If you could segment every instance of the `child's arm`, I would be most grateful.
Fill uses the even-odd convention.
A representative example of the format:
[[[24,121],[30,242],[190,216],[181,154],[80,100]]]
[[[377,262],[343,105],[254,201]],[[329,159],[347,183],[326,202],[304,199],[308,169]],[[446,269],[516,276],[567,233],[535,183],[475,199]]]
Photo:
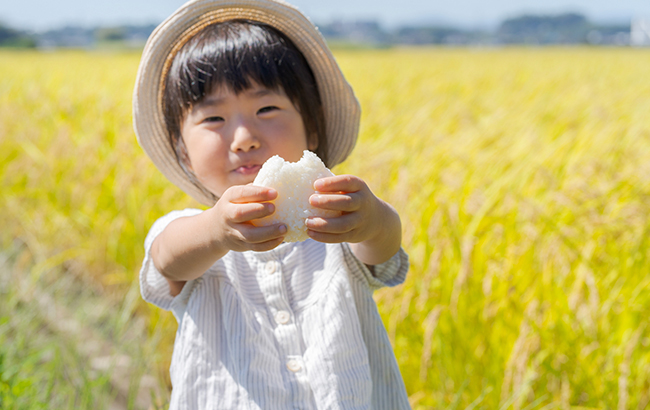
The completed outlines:
[[[332,243],[349,242],[352,250],[356,257],[367,265],[375,265],[385,262],[399,251],[401,244],[401,224],[400,217],[392,206],[375,196],[364,181],[357,177],[349,175],[340,175],[317,180],[314,184],[314,189],[320,193],[310,196],[310,204],[319,208],[342,211],[342,216],[334,218],[311,217],[307,221],[308,233],[311,238],[321,242]]]
[[[251,220],[270,215],[274,212],[273,204],[266,202],[277,198],[277,191],[267,188],[248,185],[230,187],[214,206],[198,215],[176,219],[167,226],[154,241],[152,245],[151,254],[155,266],[168,281],[170,285],[170,293],[174,296],[179,293],[186,281],[198,278],[230,250],[243,251],[249,250],[262,251],[273,249],[282,242],[287,229],[285,225],[279,224],[261,227],[256,227],[250,224]]]

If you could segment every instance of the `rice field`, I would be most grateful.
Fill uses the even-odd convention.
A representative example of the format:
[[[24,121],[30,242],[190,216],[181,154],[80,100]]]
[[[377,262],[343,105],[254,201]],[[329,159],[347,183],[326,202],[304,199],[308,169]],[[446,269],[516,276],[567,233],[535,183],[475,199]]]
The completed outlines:
[[[650,405],[650,115],[650,50],[622,48],[512,48],[494,49],[400,48],[387,50],[341,50],[334,52],[363,107],[361,135],[352,157],[332,171],[362,176],[376,194],[394,205],[403,219],[404,245],[412,260],[406,284],[377,292],[376,299],[393,345],[414,409],[649,409]],[[160,176],[136,143],[131,123],[131,95],[140,54],[133,52],[58,51],[49,53],[0,51],[0,252],[13,254],[21,270],[34,282],[49,282],[64,270],[66,275],[91,280],[123,320],[144,320],[150,339],[160,339],[156,360],[159,375],[167,374],[176,324],[172,316],[132,297],[146,234],[153,221],[170,210],[197,205]],[[12,395],[0,362],[0,404]],[[11,361],[8,336],[0,334],[0,359]]]

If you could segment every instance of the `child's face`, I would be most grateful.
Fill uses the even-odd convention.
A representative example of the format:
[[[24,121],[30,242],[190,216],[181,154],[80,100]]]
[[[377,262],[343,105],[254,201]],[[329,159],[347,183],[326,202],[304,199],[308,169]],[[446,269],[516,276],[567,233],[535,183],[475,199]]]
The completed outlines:
[[[283,91],[273,91],[253,83],[252,87],[237,95],[226,87],[221,87],[213,92],[187,112],[181,124],[181,134],[187,149],[191,168],[198,179],[206,188],[219,197],[231,186],[252,183],[263,163],[273,155],[278,155],[288,161],[297,162],[305,149],[315,150],[317,143],[312,139],[308,141],[301,115]]]

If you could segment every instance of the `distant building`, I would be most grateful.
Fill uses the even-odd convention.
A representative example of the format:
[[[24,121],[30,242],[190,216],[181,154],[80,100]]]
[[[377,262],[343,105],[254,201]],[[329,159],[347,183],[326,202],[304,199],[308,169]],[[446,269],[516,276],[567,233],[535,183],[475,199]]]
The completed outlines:
[[[631,24],[630,37],[630,44],[633,46],[650,46],[650,19],[637,18],[632,20]]]

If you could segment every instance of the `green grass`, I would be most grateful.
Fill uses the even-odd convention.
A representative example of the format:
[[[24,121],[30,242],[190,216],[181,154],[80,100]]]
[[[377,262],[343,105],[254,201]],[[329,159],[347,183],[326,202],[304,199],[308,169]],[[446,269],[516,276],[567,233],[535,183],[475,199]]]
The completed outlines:
[[[78,353],[70,341],[49,329],[46,322],[40,317],[32,304],[27,303],[12,278],[13,271],[5,264],[1,264],[0,296],[3,300],[0,304],[0,408],[16,410],[57,409],[106,409],[113,398],[108,372],[101,372],[90,368],[85,358]]]
[[[359,174],[379,196],[396,206],[403,220],[404,246],[411,256],[411,269],[405,285],[377,292],[376,298],[415,409],[647,409],[650,402],[650,331],[646,314],[650,311],[650,220],[650,84],[646,81],[650,50],[589,48],[527,49],[421,49],[337,50],[336,54],[363,107],[360,139],[350,159],[333,171]],[[131,94],[139,57],[136,53],[37,53],[1,51],[0,56],[0,218],[2,248],[11,249],[17,238],[25,244],[30,276],[47,278],[52,269],[64,268],[72,278],[90,279],[99,288],[97,295],[117,307],[112,323],[143,319],[150,339],[161,338],[154,356],[161,374],[167,371],[175,327],[174,318],[131,297],[142,255],[142,241],[153,221],[170,210],[196,205],[163,179],[136,144],[131,125]],[[0,304],[8,313],[20,308],[2,300]]]
[[[94,284],[74,276],[59,268],[38,272],[25,268],[30,256],[17,245],[8,252],[0,253],[0,285],[2,301],[0,305],[0,408],[5,409],[96,409],[113,408],[136,409],[164,408],[169,395],[155,378],[158,338],[147,338],[143,331],[143,320],[125,315],[138,296],[138,292],[127,292],[122,301],[105,300]]]

